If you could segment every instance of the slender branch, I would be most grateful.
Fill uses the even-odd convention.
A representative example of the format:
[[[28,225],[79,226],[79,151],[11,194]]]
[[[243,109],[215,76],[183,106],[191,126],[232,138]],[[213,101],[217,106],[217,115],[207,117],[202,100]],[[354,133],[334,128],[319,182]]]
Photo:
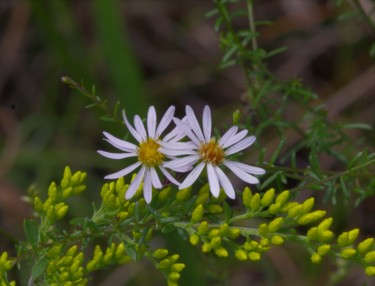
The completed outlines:
[[[372,33],[375,37],[375,23],[372,19],[366,12],[361,4],[359,0],[352,0],[352,1],[354,5],[362,15],[365,19],[369,26],[372,30]]]

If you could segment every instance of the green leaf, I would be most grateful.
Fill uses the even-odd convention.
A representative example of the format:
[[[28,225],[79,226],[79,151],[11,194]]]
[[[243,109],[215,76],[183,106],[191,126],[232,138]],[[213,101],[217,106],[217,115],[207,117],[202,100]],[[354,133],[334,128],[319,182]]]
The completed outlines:
[[[352,124],[347,124],[343,125],[343,128],[350,129],[358,129],[373,130],[373,128],[370,124],[360,123],[350,123]]]
[[[34,249],[37,245],[39,241],[39,227],[37,223],[33,220],[29,219],[26,219],[24,222],[23,226],[27,241],[31,244]]]
[[[232,208],[230,207],[228,203],[224,201],[223,205],[224,209],[225,220],[228,221],[231,217],[232,219],[233,213]]]
[[[44,256],[36,262],[32,270],[32,275],[33,279],[37,279],[39,277],[44,273],[46,268],[47,268],[48,262],[48,261],[47,257]]]

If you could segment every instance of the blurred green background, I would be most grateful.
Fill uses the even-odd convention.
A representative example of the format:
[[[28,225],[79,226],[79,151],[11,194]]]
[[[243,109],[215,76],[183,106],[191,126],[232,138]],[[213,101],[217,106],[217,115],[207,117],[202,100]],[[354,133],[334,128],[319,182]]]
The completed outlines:
[[[176,105],[178,114],[182,114],[185,104],[193,105],[199,113],[207,103],[213,108],[213,115],[218,125],[230,124],[232,111],[240,109],[245,118],[249,110],[248,102],[244,101],[244,74],[238,66],[222,70],[217,69],[221,58],[218,34],[213,29],[213,19],[204,16],[214,6],[210,0],[79,0],[75,1],[51,0],[1,0],[0,7],[0,227],[4,232],[0,237],[0,249],[11,249],[14,242],[11,237],[22,238],[22,219],[31,215],[30,205],[20,199],[27,191],[45,193],[49,182],[60,178],[65,166],[88,172],[89,186],[85,196],[72,203],[71,216],[81,216],[90,213],[92,201],[98,201],[103,176],[120,168],[123,163],[102,158],[95,152],[99,148],[107,148],[102,139],[102,131],[107,130],[120,137],[125,134],[120,126],[99,120],[99,110],[84,108],[91,102],[61,82],[61,76],[68,76],[79,82],[83,81],[88,90],[95,84],[97,95],[108,100],[111,109],[119,100],[129,115],[139,114],[144,118],[149,105],[156,105],[160,117],[170,104]],[[348,13],[354,9],[349,4],[336,8],[335,1],[293,0],[255,1],[255,19],[273,21],[274,25],[260,27],[259,45],[267,50],[286,45],[289,50],[269,60],[268,66],[274,74],[284,80],[297,77],[302,79],[304,84],[318,94],[326,105],[332,119],[345,122],[364,122],[373,126],[375,121],[375,81],[373,59],[368,55],[374,37],[364,21]],[[186,263],[193,265],[184,272],[183,285],[212,285],[202,273],[202,267],[214,272],[228,269],[229,285],[316,285],[326,280],[329,272],[333,267],[329,262],[312,268],[303,250],[290,255],[288,247],[275,249],[259,264],[226,261],[215,263],[206,258],[202,259],[186,242],[179,242],[177,238],[167,238],[169,244],[177,251],[181,251]],[[163,277],[146,262],[100,273],[92,285],[163,285]],[[361,226],[367,234],[374,234],[375,222],[374,198],[369,198],[354,213],[347,213],[344,206],[332,208],[331,213],[339,216],[348,227]],[[341,285],[359,285],[367,279],[355,268]],[[374,150],[375,138],[373,133],[352,133],[353,138],[363,136],[363,147]],[[335,163],[328,160],[322,162],[322,168],[329,170]],[[266,148],[274,135],[270,133],[267,140],[258,139]],[[364,7],[370,10],[375,8],[374,1],[367,0]],[[235,22],[237,28],[247,27],[246,19]],[[299,255],[305,256],[302,263]]]

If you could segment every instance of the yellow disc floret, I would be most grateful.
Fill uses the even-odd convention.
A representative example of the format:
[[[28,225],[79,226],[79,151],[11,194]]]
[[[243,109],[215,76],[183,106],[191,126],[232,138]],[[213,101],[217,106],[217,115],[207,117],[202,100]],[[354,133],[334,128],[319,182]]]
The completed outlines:
[[[154,167],[160,165],[164,159],[164,155],[158,151],[160,144],[155,141],[154,139],[148,137],[147,141],[140,143],[138,150],[138,157],[139,161],[143,163],[145,165],[150,167]]]
[[[219,164],[223,161],[224,157],[224,152],[221,146],[216,142],[215,138],[213,138],[207,143],[205,143],[201,145],[199,149],[199,153],[201,157],[202,160],[208,163],[210,163],[214,165],[218,165]]]

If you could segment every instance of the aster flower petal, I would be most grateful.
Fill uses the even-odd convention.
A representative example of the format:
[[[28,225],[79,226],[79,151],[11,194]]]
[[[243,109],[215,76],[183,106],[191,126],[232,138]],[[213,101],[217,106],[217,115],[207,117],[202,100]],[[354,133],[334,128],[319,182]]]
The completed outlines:
[[[163,139],[164,142],[177,142],[186,137],[186,135],[177,125],[173,130],[166,135]],[[180,120],[181,122],[187,126],[188,126],[188,121],[186,116]]]
[[[139,143],[143,141],[141,136],[138,133],[132,126],[128,121],[126,115],[125,110],[123,110],[122,113],[125,124],[128,129],[132,135]]]
[[[100,150],[96,151],[101,155],[108,158],[118,160],[118,159],[122,159],[126,158],[133,157],[137,156],[136,153],[116,153],[108,152]]]
[[[235,199],[235,192],[232,184],[226,175],[218,166],[214,167],[218,177],[220,184],[223,188],[228,197],[232,199]]]
[[[115,173],[111,174],[108,175],[103,178],[107,179],[117,179],[121,177],[125,176],[134,170],[142,164],[141,162],[137,162]]]
[[[224,135],[219,139],[218,143],[222,146],[227,143],[225,142],[237,133],[238,128],[237,126],[233,126],[228,130],[224,133]]]
[[[250,146],[255,142],[256,138],[255,136],[249,136],[235,144],[225,151],[226,155],[230,155],[238,152]]]
[[[225,148],[234,144],[242,140],[247,135],[248,131],[249,130],[245,129],[236,134],[237,135],[232,136],[226,140],[225,144],[222,145],[222,148]]]
[[[181,184],[163,167],[161,165],[160,168],[161,171],[168,180],[174,184],[178,186]]]
[[[203,122],[203,129],[204,137],[207,143],[211,138],[211,133],[212,125],[211,112],[210,107],[206,105],[204,108],[203,113],[202,124]]]
[[[178,128],[188,137],[197,145],[200,145],[200,141],[197,137],[186,124],[182,123],[178,118],[173,118],[174,121]]]
[[[184,189],[192,185],[197,179],[201,173],[206,163],[202,162],[196,166],[188,175],[182,183],[180,184],[179,189]]]
[[[176,172],[181,173],[185,173],[191,171],[193,168],[193,164],[189,164],[191,165],[184,165],[177,168],[172,169]]]
[[[146,169],[146,167],[142,167],[134,179],[131,183],[126,192],[125,197],[127,199],[131,199],[134,195],[138,189],[144,176]]]
[[[175,109],[174,105],[168,108],[168,109],[162,118],[156,131],[155,136],[156,139],[160,137],[163,131],[168,127],[172,120],[174,115]]]
[[[120,139],[106,132],[103,132],[104,136],[108,139],[107,141],[114,146],[119,149],[128,152],[134,152],[137,150],[137,146],[131,143]]]
[[[186,110],[185,108],[187,118],[191,128],[195,135],[198,137],[199,141],[205,141],[205,137],[204,137],[200,126],[194,112],[190,106],[186,106]],[[185,135],[189,136],[188,134]]]
[[[168,168],[174,170],[185,165],[189,165],[194,164],[200,159],[199,155],[192,155],[188,156],[172,160],[164,163],[163,165]]]
[[[150,175],[150,169],[148,168],[146,168],[144,176],[143,191],[143,195],[146,202],[146,203],[150,203],[152,199],[152,179]]]
[[[154,106],[151,106],[148,111],[147,119],[147,123],[148,137],[154,138],[155,137],[155,133],[156,129],[157,119],[156,112]]]
[[[151,179],[152,184],[154,188],[158,189],[162,188],[162,185],[158,175],[155,169],[156,168],[151,167],[149,171]]]
[[[249,174],[240,168],[235,165],[233,165],[231,161],[224,161],[224,163],[223,164],[229,168],[235,175],[243,181],[244,181],[250,184],[258,184],[259,182],[259,180],[255,177]]]
[[[160,147],[159,150],[162,153],[167,156],[172,156],[189,155],[193,155],[197,153],[195,150],[188,150],[190,149],[184,150],[178,150],[166,148]]]
[[[141,119],[137,114],[134,118],[134,123],[136,130],[141,137],[142,139],[142,141],[146,141],[147,137],[146,129],[145,128],[143,123]]]
[[[264,169],[239,162],[234,161],[230,161],[231,164],[236,166],[237,167],[241,169],[247,173],[251,174],[262,175],[266,173]]]
[[[215,198],[216,198],[219,196],[220,192],[220,186],[218,177],[216,172],[215,169],[212,164],[207,164],[207,173],[209,185],[210,187],[210,191]]]

